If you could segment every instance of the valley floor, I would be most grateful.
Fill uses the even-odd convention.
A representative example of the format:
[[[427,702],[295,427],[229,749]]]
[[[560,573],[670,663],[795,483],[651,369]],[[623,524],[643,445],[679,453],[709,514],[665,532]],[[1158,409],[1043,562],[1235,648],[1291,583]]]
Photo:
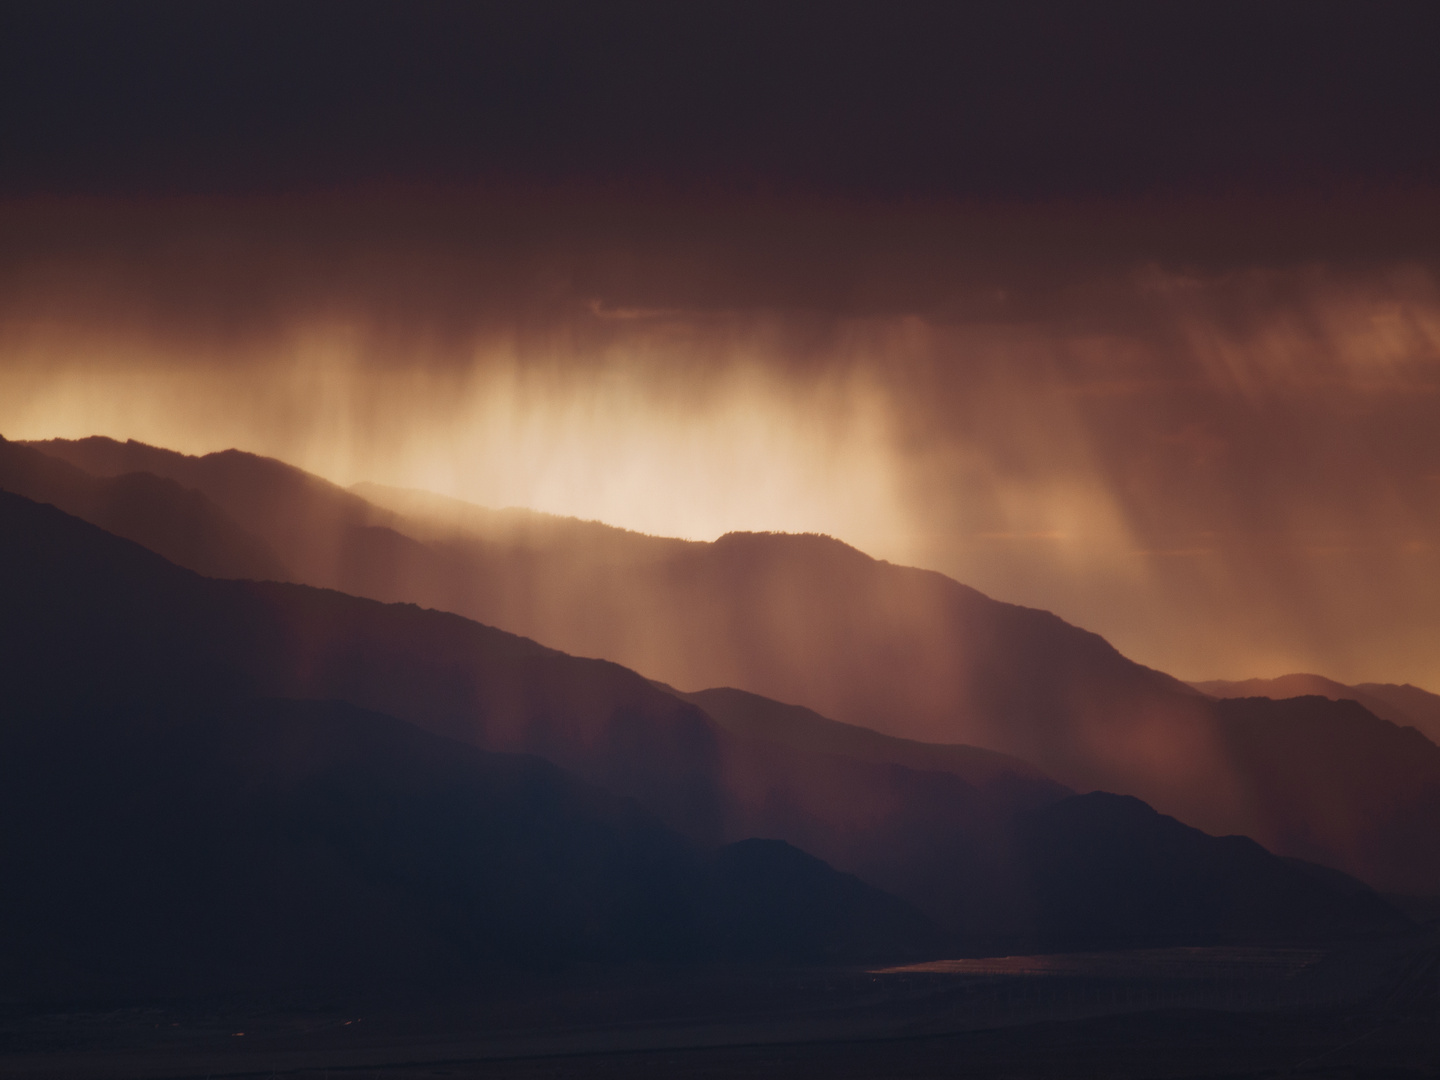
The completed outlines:
[[[945,962],[876,971],[854,969],[588,970],[550,978],[530,977],[447,997],[340,1006],[331,1001],[219,1002],[60,1010],[10,1007],[0,1017],[0,1074],[15,1078],[268,1077],[409,1080],[434,1077],[548,1078],[578,1076],[653,1077],[1263,1077],[1440,1076],[1440,931],[1421,936],[1323,949],[1176,949]]]

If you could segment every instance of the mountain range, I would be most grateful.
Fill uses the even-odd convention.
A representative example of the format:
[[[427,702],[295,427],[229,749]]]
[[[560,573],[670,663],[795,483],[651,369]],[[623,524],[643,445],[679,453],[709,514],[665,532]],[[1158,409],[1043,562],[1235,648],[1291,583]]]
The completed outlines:
[[[236,552],[265,550],[285,568],[273,576],[391,602],[407,602],[455,613],[577,655],[601,657],[682,689],[729,687],[894,739],[987,749],[1076,792],[1102,790],[1130,794],[1207,833],[1248,835],[1275,852],[1335,866],[1390,892],[1440,893],[1440,866],[1428,837],[1439,834],[1440,749],[1385,715],[1313,696],[1301,707],[1258,699],[1241,706],[1126,659],[1105,641],[1048,613],[996,601],[940,574],[880,562],[828,537],[730,533],[711,544],[669,539],[522,510],[490,510],[433,495],[368,485],[346,490],[283,463],[232,450],[195,458],[133,442],[91,439],[0,446],[4,456],[38,452],[82,470],[97,483],[119,483],[142,473],[182,486],[190,499],[203,499],[212,542],[183,565],[219,576],[256,577]]]
[[[726,723],[613,662],[576,658],[451,614],[287,583],[208,579],[47,505],[0,493],[0,622],[7,773],[5,927],[15,994],[53,985],[199,986],[223,971],[231,984],[289,979],[455,979],[488,964],[572,962],[577,959],[828,959],[1021,946],[1046,948],[1296,939],[1403,929],[1407,921],[1357,882],[1269,854],[1249,839],[1208,837],[1125,797],[1072,794],[1031,767],[988,751],[908,743],[744,695],[724,694]],[[744,730],[746,709],[769,711],[764,738]]]
[[[293,585],[204,579],[69,518],[40,516],[12,535],[5,558],[13,576],[5,612],[16,686],[6,687],[6,700],[51,709],[64,702],[151,701],[159,689],[184,699],[340,701],[407,721],[435,734],[489,751],[539,755],[618,795],[633,798],[699,844],[711,846],[755,835],[789,838],[921,904],[952,933],[977,945],[998,935],[1022,939],[1036,931],[1017,914],[1036,910],[1021,832],[1071,794],[1027,766],[981,750],[924,747],[855,730],[851,746],[820,745],[803,723],[773,724],[767,738],[742,737],[690,703],[609,662],[575,658],[452,615]],[[59,674],[54,658],[88,657],[82,670]],[[1157,815],[1137,802],[1130,811],[1142,832]],[[1061,889],[1044,903],[1064,905],[1072,898]],[[891,745],[887,754],[865,745],[871,737]]]
[[[1190,683],[1194,688],[1215,698],[1236,698],[1259,697],[1274,699],[1315,696],[1335,701],[1349,700],[1357,702],[1374,715],[1399,726],[1416,728],[1431,742],[1440,743],[1440,696],[1408,684],[1365,683],[1346,685],[1319,675],[1298,673],[1274,678],[1255,678],[1237,681],[1216,680]]]

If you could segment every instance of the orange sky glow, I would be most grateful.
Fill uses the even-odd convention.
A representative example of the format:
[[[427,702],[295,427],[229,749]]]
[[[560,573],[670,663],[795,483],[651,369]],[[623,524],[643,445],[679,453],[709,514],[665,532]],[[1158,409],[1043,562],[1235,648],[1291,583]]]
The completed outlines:
[[[16,440],[103,434],[199,453],[235,446],[281,458],[343,484],[366,480],[598,520],[653,533],[709,540],[729,530],[824,531],[881,558],[939,569],[1000,598],[1048,609],[1106,636],[1131,657],[1187,678],[1246,677],[1312,669],[1345,681],[1440,683],[1440,282],[1426,261],[1402,257],[1201,260],[1132,246],[1106,252],[1066,214],[1019,213],[1001,230],[987,216],[943,218],[948,234],[903,215],[851,215],[843,229],[822,211],[790,216],[777,239],[762,213],[673,241],[659,222],[518,241],[483,213],[410,217],[390,228],[371,205],[342,206],[315,225],[284,205],[140,207],[52,203],[10,207],[0,322],[0,434]]]

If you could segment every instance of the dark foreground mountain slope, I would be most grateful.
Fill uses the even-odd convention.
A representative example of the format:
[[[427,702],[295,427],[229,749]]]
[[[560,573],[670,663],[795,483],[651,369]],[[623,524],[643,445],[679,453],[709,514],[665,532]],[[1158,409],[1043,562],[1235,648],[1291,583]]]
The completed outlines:
[[[108,531],[141,544],[178,564],[208,576],[288,580],[291,574],[267,544],[241,527],[205,495],[152,473],[130,471],[100,478],[27,446],[0,439],[0,489],[61,508]]]
[[[1374,715],[1400,726],[1414,727],[1432,742],[1440,744],[1440,696],[1408,684],[1365,683],[1350,686],[1315,674],[1292,674],[1275,678],[1232,681],[1216,680],[1190,684],[1206,694],[1222,699],[1263,697],[1277,700],[1306,696],[1324,697],[1333,701],[1350,700],[1357,702]]]
[[[0,697],[15,722],[64,710],[79,717],[132,700],[187,702],[227,697],[339,700],[392,715],[485,749],[535,752],[615,792],[634,797],[696,841],[709,844],[759,835],[784,838],[923,906],[972,947],[1035,938],[1032,867],[1021,830],[1027,814],[1064,796],[1050,780],[1017,777],[997,790],[950,773],[733,736],[691,703],[679,701],[617,665],[571,657],[449,614],[378,603],[296,585],[205,580],[48,507],[0,494]],[[1255,932],[1266,940],[1313,933],[1313,925],[1287,916]],[[1352,905],[1351,893],[1316,882],[1317,904]],[[1367,915],[1348,924],[1356,932],[1388,924]],[[1106,849],[1107,836],[1095,835],[1090,842]],[[1133,872],[1144,877],[1143,850]],[[1229,897],[1244,903],[1243,887]]]
[[[1238,836],[1212,837],[1164,816],[1133,797],[1094,793],[1066,800],[1027,817],[1022,827],[1021,848],[1035,904],[1034,931],[1040,948],[1048,949],[1063,941],[1071,949],[1123,947],[1135,943],[1162,945],[1180,941],[1220,944],[1253,941],[1272,933],[1276,925],[1289,924],[1291,940],[1325,940],[1360,924],[1378,931],[1399,929],[1404,922],[1370,890],[1325,868],[1276,858],[1251,839]],[[1329,887],[1317,891],[1317,879]]]
[[[534,757],[486,754],[340,702],[121,700],[67,714],[9,715],[0,735],[0,855],[7,870],[0,891],[0,992],[9,998],[85,993],[364,988],[459,985],[491,967],[560,967],[578,961],[825,961],[934,954],[940,935],[913,908],[776,841],[760,860],[744,845],[706,854],[630,802],[601,793]]]
[[[1435,895],[1440,853],[1440,749],[1417,731],[1374,716],[1355,702],[1304,697],[1273,701],[1261,697],[1216,702],[1216,730],[1234,759],[1246,763],[1246,792],[1258,816],[1270,823],[1275,838],[1271,850],[1343,868],[1396,893]]]

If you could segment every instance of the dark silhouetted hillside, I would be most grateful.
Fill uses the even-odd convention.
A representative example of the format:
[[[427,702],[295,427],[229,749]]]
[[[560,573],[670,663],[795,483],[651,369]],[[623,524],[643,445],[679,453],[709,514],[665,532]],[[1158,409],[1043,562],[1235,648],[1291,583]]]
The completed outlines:
[[[1342,878],[1332,890],[1316,891],[1316,870],[1275,858],[1252,840],[1237,836],[1212,837],[1158,813],[1135,798],[1095,793],[1066,800],[1033,815],[1023,830],[1022,848],[1037,910],[1035,920],[1039,948],[1114,948],[1121,942],[1222,944],[1252,940],[1284,924],[1292,941],[1324,940],[1360,924],[1381,932],[1394,930],[1403,923],[1394,910],[1367,889],[1348,891]]]
[[[207,576],[260,579],[289,580],[289,571],[268,545],[246,531],[203,494],[147,472],[129,472],[98,478],[68,463],[25,446],[0,438],[0,488],[42,502],[49,503],[115,534],[138,542],[172,561]]]
[[[379,603],[298,585],[206,580],[47,506],[0,494],[0,644],[7,659],[0,681],[10,723],[27,730],[26,717],[110,715],[137,700],[185,713],[217,699],[336,700],[392,716],[484,750],[536,753],[619,795],[632,797],[702,846],[757,836],[784,839],[921,906],[972,946],[1034,937],[1027,865],[1014,838],[1026,813],[1063,795],[1051,781],[1029,775],[1002,786],[977,786],[950,772],[917,770],[863,753],[853,757],[773,742],[737,738],[698,708],[664,693],[634,673],[607,662],[577,659],[450,614]],[[1285,921],[1270,924],[1263,937],[1287,937],[1294,929]],[[1351,894],[1316,880],[1317,896]],[[813,877],[802,859],[784,872]],[[1090,841],[1103,850],[1111,841],[1098,834]]]
[[[1378,718],[1353,701],[1302,697],[1274,701],[1264,698],[1229,699],[1216,702],[1217,728],[1234,760],[1244,762],[1248,796],[1280,840],[1271,847],[1308,860],[1341,867],[1394,893],[1434,894],[1436,865],[1440,865],[1440,749],[1418,732]]]

